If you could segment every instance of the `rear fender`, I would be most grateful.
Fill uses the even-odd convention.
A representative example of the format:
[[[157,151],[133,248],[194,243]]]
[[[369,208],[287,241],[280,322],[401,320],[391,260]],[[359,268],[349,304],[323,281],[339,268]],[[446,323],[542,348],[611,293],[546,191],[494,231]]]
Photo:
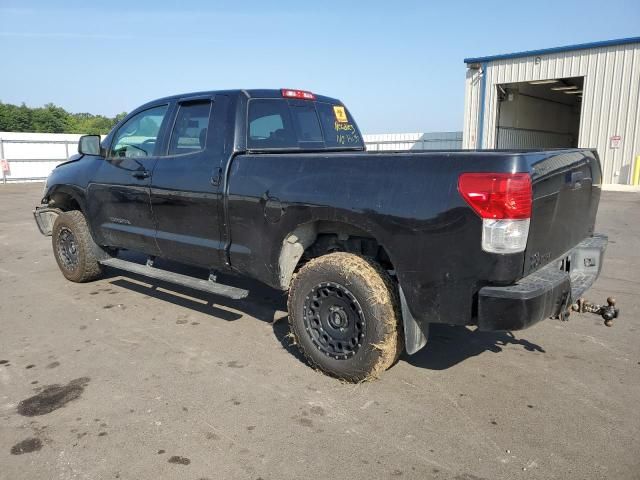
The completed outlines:
[[[278,261],[279,269],[279,279],[280,287],[284,290],[288,289],[296,267],[305,250],[316,242],[318,235],[318,222],[310,222],[299,226],[283,239]],[[402,286],[398,284],[399,290],[400,308],[405,340],[405,347],[409,355],[414,354],[425,346],[427,342],[429,324],[425,322],[419,323],[412,314],[407,303]]]

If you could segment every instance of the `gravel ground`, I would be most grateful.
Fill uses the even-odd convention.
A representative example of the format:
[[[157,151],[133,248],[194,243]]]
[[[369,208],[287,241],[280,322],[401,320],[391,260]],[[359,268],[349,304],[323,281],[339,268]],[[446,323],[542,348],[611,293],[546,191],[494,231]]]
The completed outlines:
[[[307,478],[508,479],[640,479],[640,334],[637,321],[640,307],[640,194],[603,193],[597,228],[611,237],[603,274],[587,296],[597,302],[615,294],[623,315],[611,329],[594,316],[574,315],[568,323],[549,320],[522,332],[485,334],[466,327],[433,326],[427,348],[412,357],[405,357],[378,381],[359,385],[344,384],[320,374],[305,365],[287,342],[286,304],[282,294],[252,283],[250,298],[237,302],[161,284],[148,284],[143,278],[118,276],[115,272],[92,284],[72,284],[61,277],[51,251],[50,239],[40,236],[30,215],[43,185],[0,185],[0,478],[5,479],[296,479]]]

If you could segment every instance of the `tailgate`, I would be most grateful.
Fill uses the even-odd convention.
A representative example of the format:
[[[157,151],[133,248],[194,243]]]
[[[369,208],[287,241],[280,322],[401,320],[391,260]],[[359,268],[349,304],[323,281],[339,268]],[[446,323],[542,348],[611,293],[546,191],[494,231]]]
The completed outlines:
[[[535,154],[531,154],[530,163],[532,179],[533,201],[528,243],[525,252],[524,275],[529,274],[565,253],[587,237],[593,234],[601,186],[601,168],[597,153],[590,150],[567,150]]]

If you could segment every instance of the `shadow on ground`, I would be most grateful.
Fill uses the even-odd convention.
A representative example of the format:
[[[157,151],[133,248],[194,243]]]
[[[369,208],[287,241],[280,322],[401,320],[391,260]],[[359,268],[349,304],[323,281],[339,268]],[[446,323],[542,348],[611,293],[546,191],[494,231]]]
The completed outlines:
[[[112,285],[123,288],[227,321],[238,320],[245,314],[273,325],[274,335],[282,346],[300,361],[304,361],[297,347],[292,344],[286,313],[286,294],[255,281],[248,279],[225,275],[220,275],[219,282],[250,290],[250,296],[243,300],[235,300],[165,282],[155,280],[129,273],[123,278],[118,270],[109,269],[106,273],[106,277]],[[525,351],[545,353],[542,347],[524,339],[518,338],[511,332],[484,332],[470,327],[439,324],[431,324],[427,345],[419,352],[410,356],[405,353],[400,359],[414,366],[431,370],[445,370],[470,358],[486,352],[500,353],[506,345],[521,346]],[[207,274],[201,269],[163,262],[162,267],[179,273],[203,277]]]
[[[242,279],[235,279],[234,286],[247,289],[251,292],[248,298],[241,300],[235,300],[161,281],[130,273],[126,273],[126,278],[120,276],[121,272],[114,270],[109,270],[104,276],[112,285],[154,298],[213,317],[212,321],[222,320],[227,321],[234,321],[240,319],[245,314],[272,325],[274,334],[281,346],[304,364],[304,359],[297,347],[292,343],[287,316],[286,296],[282,292],[253,281]],[[226,278],[222,281],[227,284],[232,284]],[[186,273],[182,270],[178,273]],[[229,308],[237,311],[230,311]]]
[[[281,292],[273,291],[252,292],[247,299],[235,300],[165,282],[149,279],[145,277],[128,273],[126,278],[119,277],[109,281],[113,285],[123,288],[185,308],[228,321],[238,320],[245,314],[265,322],[272,323],[280,320],[283,315],[278,315],[278,312],[286,311],[286,301]],[[226,308],[240,311],[241,313],[231,311]]]
[[[286,311],[286,295],[261,283],[248,279],[222,273],[218,275],[218,281],[223,284],[249,290],[250,294],[248,298],[241,300],[236,300],[206,292],[196,290],[176,284],[148,278],[144,276],[109,268],[105,273],[104,277],[113,285],[124,288],[186,308],[228,321],[238,320],[245,314],[269,323],[280,320],[281,316],[278,312]],[[157,260],[157,266],[162,269],[203,279],[207,278],[208,272],[201,268],[193,267],[164,260]],[[145,256],[130,252],[121,252],[119,258],[140,263],[145,263]],[[243,313],[231,312],[227,308],[237,310]]]
[[[476,330],[469,327],[440,324],[431,324],[427,345],[420,351],[411,356],[404,354],[402,359],[412,365],[432,370],[445,370],[467,359],[481,354],[486,351],[500,354],[505,346],[511,345],[520,346],[526,351],[544,353],[544,349],[540,346],[524,339],[518,339],[512,332],[488,332]]]

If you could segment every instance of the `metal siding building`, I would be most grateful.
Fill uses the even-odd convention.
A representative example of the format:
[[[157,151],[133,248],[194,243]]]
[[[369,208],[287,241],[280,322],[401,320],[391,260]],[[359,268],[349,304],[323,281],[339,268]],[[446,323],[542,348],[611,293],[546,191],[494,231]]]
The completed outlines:
[[[597,149],[603,166],[603,182],[607,184],[631,184],[634,160],[640,153],[640,37],[631,38],[518,53],[467,59],[463,148],[545,148],[574,146]]]

